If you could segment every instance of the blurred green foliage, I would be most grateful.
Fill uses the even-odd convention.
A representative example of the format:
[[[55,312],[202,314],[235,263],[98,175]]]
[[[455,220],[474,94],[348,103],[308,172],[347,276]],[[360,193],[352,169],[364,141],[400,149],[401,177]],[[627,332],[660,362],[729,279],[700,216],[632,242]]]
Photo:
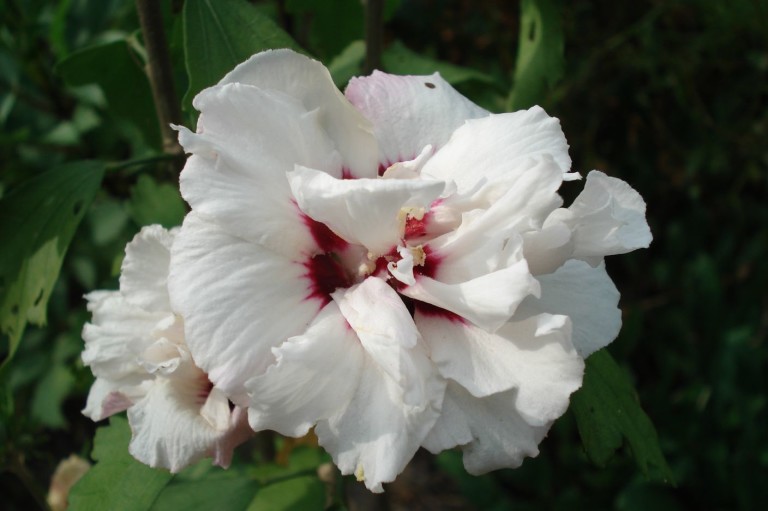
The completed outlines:
[[[607,261],[621,294],[625,328],[609,350],[630,379],[654,424],[676,486],[645,476],[635,468],[630,440],[611,458],[584,452],[577,428],[578,410],[559,419],[537,456],[519,468],[476,477],[467,476],[455,451],[428,458],[427,483],[416,477],[395,483],[384,498],[410,509],[568,509],[572,507],[621,510],[758,509],[768,506],[768,376],[768,292],[768,143],[768,1],[746,0],[725,3],[702,0],[651,0],[635,3],[538,1],[391,0],[386,3],[384,68],[397,74],[439,71],[468,97],[494,112],[538,102],[562,121],[577,171],[599,168],[632,184],[646,200],[654,241],[650,249]],[[0,208],[73,210],[76,217],[51,215],[40,241],[73,239],[63,260],[45,267],[44,299],[30,298],[34,307],[47,304],[47,326],[27,327],[13,360],[3,369],[0,402],[0,481],[6,509],[30,509],[35,495],[44,493],[57,462],[74,452],[88,458],[96,427],[78,413],[93,377],[79,362],[80,331],[87,316],[81,295],[96,288],[114,288],[125,243],[146,223],[173,225],[185,214],[174,176],[159,149],[159,131],[145,73],[144,49],[132,0],[6,0],[0,9]],[[253,52],[275,44],[294,44],[328,64],[339,87],[360,71],[364,54],[362,12],[359,2],[164,0],[163,12],[179,94],[185,93],[186,124],[192,125],[191,97]],[[314,448],[298,449],[285,465],[264,463],[254,474],[243,467],[258,450],[252,444],[225,474],[202,464],[157,483],[155,509],[204,507],[211,490],[219,492],[228,509],[269,509],[279,497],[296,498],[275,509],[296,508],[303,497],[314,502],[338,502],[338,487],[329,493],[313,473],[327,458]],[[126,454],[127,426],[115,419],[97,434],[94,458],[109,459],[113,470],[143,470]],[[99,191],[66,180],[61,164],[70,169],[106,169]],[[1,247],[3,305],[21,257],[9,245]],[[2,214],[3,243],[26,224]],[[35,198],[30,183],[47,183],[51,200],[38,207]],[[101,489],[95,468],[77,498]],[[17,346],[9,337],[0,335],[3,358]],[[608,465],[605,469],[590,464],[589,457]]]

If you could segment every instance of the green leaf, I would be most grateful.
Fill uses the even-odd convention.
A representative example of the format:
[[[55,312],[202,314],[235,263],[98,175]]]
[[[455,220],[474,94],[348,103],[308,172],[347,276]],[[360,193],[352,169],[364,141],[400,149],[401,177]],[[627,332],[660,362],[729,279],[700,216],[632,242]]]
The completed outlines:
[[[189,87],[183,100],[185,109],[190,110],[193,97],[203,89],[216,83],[228,72],[254,54],[267,49],[278,48],[289,48],[300,50],[297,43],[273,21],[264,15],[256,8],[244,0],[187,0],[184,4],[183,14],[185,59],[189,81]]]
[[[315,476],[300,476],[271,484],[259,490],[247,509],[249,511],[289,511],[299,509],[305,511],[321,511],[325,509],[326,493],[325,485]]]
[[[221,511],[243,511],[251,502],[259,487],[253,479],[237,474],[214,472],[199,480],[171,483],[161,492],[151,509],[155,511],[177,510],[192,511],[208,511],[212,510]]]
[[[486,83],[493,83],[493,77],[476,70],[467,68],[424,56],[409,49],[399,41],[395,41],[383,52],[382,63],[387,72],[395,74],[431,74],[437,71],[448,82],[453,85],[473,80]]]
[[[94,83],[98,84],[104,93],[110,111],[117,119],[124,119],[134,124],[144,136],[145,141],[153,147],[159,148],[161,139],[149,82],[138,56],[125,39],[121,39],[83,49],[73,53],[58,63],[56,70],[69,86],[79,86]]]
[[[158,183],[148,175],[144,174],[139,177],[136,185],[131,189],[131,197],[128,207],[131,216],[137,224],[141,226],[153,224],[160,224],[167,228],[180,225],[185,215],[185,207],[177,186],[173,186],[167,183]]]
[[[112,417],[109,426],[97,429],[92,457],[98,462],[72,489],[69,496],[69,509],[80,511],[145,511],[151,508],[160,493],[172,479],[172,475],[169,471],[152,469],[136,460],[129,454],[128,449],[131,433],[127,420],[122,417]]]
[[[508,103],[509,111],[527,108],[541,102],[547,90],[555,85],[564,74],[564,38],[562,26],[562,5],[560,0],[523,0],[521,4],[521,16],[518,54],[514,74],[514,85]]]
[[[582,388],[572,396],[571,406],[575,416],[583,445],[589,458],[599,466],[605,466],[616,450],[626,441],[639,468],[647,477],[672,482],[673,476],[660,448],[656,432],[652,423],[641,407],[633,387],[625,373],[606,350],[601,350],[590,356],[586,361],[586,369]]]
[[[0,201],[0,300],[0,329],[9,337],[8,355],[3,365],[7,365],[16,350],[28,321],[41,326],[46,321],[46,306],[60,271],[65,253],[80,222],[100,185],[104,170],[104,163],[89,161],[67,164],[38,175],[17,186]]]
[[[349,81],[353,77],[361,74],[362,70],[362,66],[365,56],[365,43],[361,39],[353,42],[348,46],[328,64],[328,69],[337,87],[343,88]]]

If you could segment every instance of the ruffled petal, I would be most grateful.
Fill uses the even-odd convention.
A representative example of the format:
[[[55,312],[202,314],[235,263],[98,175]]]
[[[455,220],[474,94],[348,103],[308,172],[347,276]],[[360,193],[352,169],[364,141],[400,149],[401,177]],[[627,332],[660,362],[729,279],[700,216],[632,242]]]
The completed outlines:
[[[326,225],[336,234],[348,242],[361,244],[375,255],[381,255],[389,252],[403,235],[405,219],[404,208],[425,208],[440,195],[445,185],[441,182],[426,180],[402,179],[365,179],[345,180],[335,179],[327,174],[309,168],[297,167],[289,176],[290,185],[299,207],[311,218]]]
[[[511,183],[530,168],[531,159],[539,160],[545,154],[549,154],[563,174],[569,171],[571,162],[568,152],[568,145],[557,119],[549,117],[540,107],[536,106],[528,110],[496,115],[468,121],[454,132],[449,142],[426,163],[422,170],[422,175],[438,179],[455,181],[460,192],[472,189],[478,181],[485,179],[489,182],[500,180]]]
[[[272,349],[278,362],[261,375],[245,383],[252,401],[249,410],[250,425],[254,430],[271,429],[281,434],[296,437],[303,436],[319,420],[328,418],[347,405],[358,384],[363,363],[363,351],[355,333],[348,325],[335,302],[330,302],[318,315],[303,335],[290,338],[279,347]]]
[[[100,421],[116,413],[123,411],[145,396],[147,389],[148,375],[133,374],[120,379],[114,379],[97,378],[91,387],[88,395],[86,405],[82,413],[94,421]]]
[[[582,258],[599,257],[608,255],[623,254],[639,248],[647,248],[652,240],[650,229],[645,218],[646,205],[641,196],[625,182],[619,179],[610,177],[599,171],[593,171],[588,174],[584,190],[568,209],[572,213],[573,217],[570,223],[574,230],[574,257]]]
[[[92,314],[92,321],[84,325],[82,335],[85,342],[85,348],[81,356],[85,365],[90,367],[95,376],[116,380],[132,375],[145,373],[137,361],[140,354],[155,341],[153,333],[157,324],[173,315],[166,311],[150,312],[129,303],[119,291],[96,291],[86,295],[88,309]]]
[[[169,231],[158,225],[151,225],[143,228],[125,248],[125,257],[122,264],[120,279],[120,291],[128,302],[149,311],[170,311],[170,306],[167,289],[167,279],[170,256],[170,249],[174,235],[174,231]]]
[[[320,111],[307,111],[301,102],[284,94],[239,84],[230,84],[206,89],[195,98],[195,105],[201,112],[197,134],[179,126],[181,144],[194,155],[189,158],[180,178],[181,193],[199,215],[217,223],[227,232],[261,244],[287,255],[311,251],[316,247],[300,213],[293,202],[286,175],[297,164],[308,165],[341,178],[343,168],[340,157],[333,143],[322,129]]]
[[[192,213],[186,218],[173,246],[169,284],[172,305],[185,319],[186,341],[196,363],[208,374],[210,379],[237,403],[246,402],[244,382],[262,372],[275,361],[271,349],[289,338],[303,332],[322,306],[322,302],[312,298],[305,267],[261,246],[230,235]]]
[[[329,134],[341,155],[344,168],[352,176],[358,178],[377,176],[377,143],[370,124],[344,97],[336,87],[327,69],[320,63],[305,56],[286,49],[279,49],[259,53],[238,66],[221,80],[220,84],[237,83],[252,85],[265,90],[277,91],[284,93],[301,102],[307,111],[317,110],[322,128]]]
[[[464,465],[470,474],[478,475],[501,468],[518,468],[526,457],[534,457],[538,455],[538,445],[546,435],[551,423],[538,426],[531,425],[517,412],[516,401],[517,392],[513,390],[482,398],[475,398],[455,382],[449,382],[446,392],[442,413],[434,428],[424,442],[424,447],[434,453],[459,445],[462,446]]]
[[[318,423],[315,431],[322,446],[328,451],[343,474],[354,474],[374,492],[382,491],[382,483],[391,481],[400,473],[411,458],[438,417],[445,386],[423,349],[409,313],[394,291],[381,279],[370,277],[357,286],[334,294],[334,300],[358,337],[365,353],[358,385],[350,402],[331,417]]]
[[[606,271],[604,262],[594,268],[581,260],[569,260],[554,273],[537,277],[541,285],[541,298],[529,297],[523,302],[518,310],[518,314],[522,316],[543,313],[569,315],[573,325],[573,344],[581,357],[586,358],[594,352],[606,346],[617,337],[622,324],[621,311],[617,306],[620,298],[620,294]]]
[[[129,452],[140,461],[154,468],[165,468],[175,473],[205,457],[215,455],[218,443],[224,441],[235,427],[226,398],[221,393],[211,393],[207,398],[217,400],[215,405],[208,407],[215,409],[218,417],[212,422],[200,413],[202,404],[198,400],[201,393],[208,394],[207,381],[201,373],[199,379],[179,379],[175,380],[163,378],[157,380],[145,398],[128,409],[128,418],[133,434],[129,447]],[[229,456],[218,452],[219,459],[227,460]]]
[[[437,73],[426,76],[398,76],[376,71],[370,76],[354,78],[350,81],[345,93],[350,102],[373,123],[376,138],[379,142],[379,163],[385,168],[396,162],[414,159],[424,147],[431,144],[435,149],[441,147],[449,140],[451,133],[468,119],[486,116],[490,113],[479,107],[460,94]]]
[[[474,396],[481,397],[512,389],[518,390],[517,409],[531,424],[543,424],[561,415],[567,406],[569,395],[581,386],[584,363],[571,344],[571,325],[567,317],[544,314],[524,320],[507,323],[494,334],[477,327],[437,315],[421,313],[417,307],[415,320],[430,351],[430,356],[443,376],[456,381]]]

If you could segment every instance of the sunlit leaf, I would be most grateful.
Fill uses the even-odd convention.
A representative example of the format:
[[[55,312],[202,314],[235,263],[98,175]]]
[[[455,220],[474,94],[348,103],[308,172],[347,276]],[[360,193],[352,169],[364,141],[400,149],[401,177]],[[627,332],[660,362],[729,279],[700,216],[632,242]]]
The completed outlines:
[[[353,77],[361,74],[362,70],[362,66],[365,56],[365,44],[361,39],[353,42],[348,46],[328,64],[328,69],[335,83],[338,87],[343,88],[349,81]]]
[[[72,162],[31,178],[10,191],[0,202],[0,300],[0,327],[9,340],[7,362],[15,353],[27,322],[41,325],[45,323],[47,303],[61,268],[64,256],[77,227],[100,185],[105,166],[100,162]]]
[[[585,450],[590,459],[599,466],[605,466],[616,450],[626,442],[640,470],[648,477],[658,478],[668,482],[672,481],[673,477],[660,448],[656,432],[652,423],[641,407],[634,389],[627,376],[605,349],[593,354],[587,359],[583,387],[573,395],[571,405]]]
[[[102,427],[97,430],[92,457],[98,462],[72,489],[69,496],[69,509],[80,511],[145,511],[151,508],[160,493],[172,479],[172,474],[165,470],[152,469],[136,460],[129,454],[128,449],[131,433],[127,420],[121,417],[112,417],[108,427]]]
[[[562,77],[564,70],[564,38],[562,26],[562,6],[560,0],[523,0],[521,4],[521,16],[518,54],[514,74],[514,85],[507,105],[511,111],[527,108],[541,102],[545,93]]]
[[[203,89],[216,83],[228,72],[255,53],[272,48],[290,48],[298,50],[298,44],[274,22],[245,0],[186,0],[183,13],[185,61],[189,80],[189,87],[184,98],[184,107],[190,110],[193,97]]]

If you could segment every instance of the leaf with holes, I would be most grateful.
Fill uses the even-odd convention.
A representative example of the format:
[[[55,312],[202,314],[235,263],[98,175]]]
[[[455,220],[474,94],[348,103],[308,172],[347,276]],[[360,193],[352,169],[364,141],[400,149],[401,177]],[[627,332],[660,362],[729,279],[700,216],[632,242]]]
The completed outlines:
[[[46,306],[62,265],[64,256],[77,227],[100,185],[104,170],[103,163],[90,161],[67,164],[38,175],[22,183],[0,200],[0,299],[0,329],[8,338],[8,353],[4,365],[11,359],[17,348],[27,322],[42,325],[46,318]]]
[[[184,4],[183,16],[185,61],[189,80],[189,86],[183,101],[186,110],[190,110],[193,97],[203,89],[216,83],[228,72],[254,54],[267,49],[280,48],[291,48],[300,52],[298,44],[272,20],[264,15],[255,7],[244,0],[187,0]]]
[[[590,459],[599,466],[604,466],[625,439],[638,466],[647,477],[669,482],[673,481],[673,476],[660,448],[656,432],[652,423],[639,404],[635,391],[627,376],[606,350],[601,350],[590,356],[586,361],[586,369],[582,388],[573,395],[571,405],[585,450]]]
[[[547,89],[552,87],[562,77],[564,70],[564,38],[562,26],[562,5],[560,0],[524,0],[521,4],[521,16],[518,52],[514,75],[514,86],[508,102],[509,111],[521,110],[540,103]]]

